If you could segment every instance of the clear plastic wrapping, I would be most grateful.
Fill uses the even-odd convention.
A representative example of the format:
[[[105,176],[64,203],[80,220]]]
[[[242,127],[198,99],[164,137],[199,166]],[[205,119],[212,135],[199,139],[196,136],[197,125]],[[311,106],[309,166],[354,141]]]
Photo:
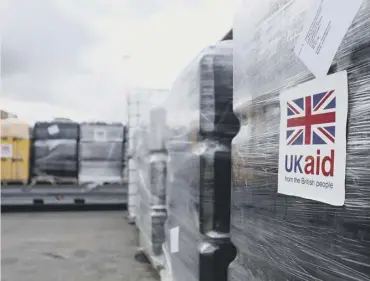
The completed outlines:
[[[109,124],[103,123],[82,123],[81,126],[80,138],[82,142],[88,141],[92,141],[94,142],[99,141],[104,142],[102,141],[111,142],[123,142],[124,138],[124,128],[122,124],[116,123]]]
[[[139,230],[139,242],[140,246],[151,259],[155,263],[160,263],[162,254],[162,245],[165,239],[164,232],[164,225],[166,218],[166,206],[165,193],[167,157],[164,145],[166,138],[166,128],[165,124],[166,120],[165,111],[160,108],[153,108],[150,113],[150,120],[149,127],[143,126],[136,134],[136,147],[134,157],[136,163],[138,195],[137,207],[136,224]]]
[[[123,142],[82,142],[81,140],[79,148],[79,159],[82,161],[86,160],[95,161],[106,161],[104,160],[113,161],[121,161],[123,153]]]
[[[127,148],[128,168],[127,166],[128,174],[128,211],[130,219],[134,219],[136,216],[136,212],[138,196],[138,169],[139,167],[136,162],[136,153],[138,146],[138,142],[141,134],[144,132],[149,135],[150,139],[149,143],[146,143],[146,149],[154,149],[159,145],[158,142],[159,138],[163,133],[161,127],[157,128],[153,131],[154,127],[149,126],[151,110],[160,105],[164,97],[168,96],[168,90],[158,89],[131,89],[129,92],[127,105],[128,117],[128,123],[127,127],[128,131]],[[158,112],[157,114],[161,115],[162,113]],[[146,169],[145,175],[148,171]]]
[[[79,137],[79,124],[72,121],[67,121],[56,120],[49,122],[37,122],[34,127],[32,135],[34,139],[41,140],[47,140],[56,139],[54,140],[63,139],[70,139],[77,140]]]
[[[166,148],[168,153],[167,168],[166,198],[168,209],[168,218],[166,224],[166,240],[164,246],[167,267],[176,281],[211,280],[217,276],[222,280],[227,278],[227,269],[228,263],[233,256],[232,249],[228,241],[229,232],[231,165],[231,152],[230,143],[238,129],[238,123],[232,111],[232,42],[225,41],[206,48],[185,68],[175,82],[170,94],[163,105],[166,110],[168,131]],[[173,230],[179,228],[179,237],[172,237]]]
[[[49,182],[69,181],[73,182],[77,181],[78,169],[77,161],[78,155],[79,123],[67,120],[58,120],[56,119],[50,122],[38,122],[34,125],[32,133],[33,142],[32,145],[32,153],[31,157],[32,161],[31,167],[32,179],[33,182],[41,182],[45,181]]]
[[[79,158],[79,173],[78,178],[80,183],[88,183],[92,182],[97,183],[122,183],[123,179],[123,167],[124,157],[123,153],[124,137],[124,128],[122,124],[88,123],[83,123],[80,127]]]
[[[166,224],[166,242],[164,246],[166,251],[170,254],[167,263],[171,266],[170,270],[174,280],[198,280],[199,276],[199,258],[198,247],[201,241],[201,235],[199,227],[200,222],[199,211],[199,157],[191,152],[192,144],[182,141],[177,141],[173,139],[167,144],[168,153],[167,192],[168,218]],[[174,239],[171,235],[171,230],[179,226],[179,240],[172,242],[178,244],[179,252],[175,253],[171,247],[171,240]]]
[[[122,184],[122,161],[90,161],[86,160],[84,161],[79,161],[79,172],[78,179],[81,184],[88,183],[97,183],[101,184],[105,183],[109,184],[110,183],[115,183]]]
[[[294,47],[302,29],[307,13],[314,3],[314,0],[265,0],[261,1],[244,1],[244,5],[238,10],[233,30],[234,42],[234,110],[241,123],[241,129],[233,141],[233,180],[231,226],[231,237],[238,251],[237,259],[229,267],[229,281],[256,280],[283,281],[289,280],[302,281],[314,280],[331,281],[370,281],[370,158],[369,154],[370,144],[370,1],[364,0],[361,8],[346,35],[336,55],[329,73],[347,70],[349,81],[349,99],[347,141],[346,197],[344,207],[335,207],[322,203],[301,198],[277,194],[280,113],[279,102],[279,93],[283,90],[315,78],[312,75],[294,53]]]
[[[136,212],[135,221],[137,226],[139,230],[140,246],[145,250],[150,249],[150,238],[152,231],[151,232],[150,215],[150,204],[149,204],[151,196],[150,190],[149,167],[149,154],[148,143],[149,143],[147,127],[139,129],[135,134],[135,139],[137,143],[133,157],[135,161],[136,167],[136,181],[137,191]]]
[[[66,139],[60,140],[53,139],[51,140],[36,140],[33,142],[32,157],[33,161],[32,170],[32,177],[36,178],[49,177],[47,176],[58,178],[72,178],[77,179],[78,172],[77,157],[77,140],[70,140]]]
[[[137,145],[139,140],[138,137],[140,133],[143,129],[142,126],[144,125],[148,126],[148,118],[149,106],[148,104],[151,91],[150,90],[136,89],[130,91],[127,98],[128,98],[127,108],[128,114],[128,126],[127,124],[128,132],[127,146],[128,168],[127,166],[128,174],[128,211],[130,219],[134,220],[137,214],[138,202],[139,199],[138,194],[138,165],[136,162],[136,157]]]

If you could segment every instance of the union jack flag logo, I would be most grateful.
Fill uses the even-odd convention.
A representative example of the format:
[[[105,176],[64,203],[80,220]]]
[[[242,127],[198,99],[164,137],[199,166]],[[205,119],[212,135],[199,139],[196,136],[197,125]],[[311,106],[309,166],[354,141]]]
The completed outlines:
[[[311,95],[287,102],[287,132],[286,137],[287,145],[316,145],[331,144],[335,143],[335,132],[336,110],[336,103],[335,90],[325,92]]]

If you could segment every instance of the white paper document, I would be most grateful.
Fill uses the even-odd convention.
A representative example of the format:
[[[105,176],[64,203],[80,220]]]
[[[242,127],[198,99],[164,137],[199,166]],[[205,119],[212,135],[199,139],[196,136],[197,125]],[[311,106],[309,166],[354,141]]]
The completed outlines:
[[[318,0],[309,12],[304,27],[295,47],[295,53],[312,73],[318,78],[327,75],[334,58],[339,47],[362,4],[363,0]]]
[[[170,230],[170,247],[171,253],[175,253],[179,252],[179,227],[175,227]]]
[[[54,125],[50,126],[47,128],[49,135],[54,135],[59,133],[59,127],[57,125]]]
[[[1,147],[1,155],[0,153],[1,158],[11,158],[13,153],[12,152],[12,144],[3,143],[0,147]]]

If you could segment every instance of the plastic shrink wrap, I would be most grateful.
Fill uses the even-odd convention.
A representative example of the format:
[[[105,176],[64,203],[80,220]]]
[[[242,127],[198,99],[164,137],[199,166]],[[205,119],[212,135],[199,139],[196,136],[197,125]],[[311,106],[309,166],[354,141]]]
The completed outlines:
[[[224,41],[204,49],[183,71],[175,82],[169,96],[164,104],[170,133],[170,140],[166,145],[168,155],[166,193],[168,209],[168,218],[166,222],[164,251],[166,259],[166,266],[176,281],[206,280],[227,280],[227,270],[229,262],[235,257],[235,250],[230,243],[229,238],[231,174],[231,141],[238,131],[238,121],[232,111],[232,93],[233,89],[232,74],[232,43]]]
[[[136,158],[135,154],[137,150],[137,136],[141,130],[140,126],[144,123],[144,124],[148,125],[147,118],[143,118],[143,113],[146,112],[148,99],[147,100],[148,91],[144,91],[140,89],[132,89],[128,92],[127,99],[127,111],[128,115],[127,130],[127,153],[128,165],[127,169],[128,181],[128,217],[131,222],[134,222],[137,214],[138,194],[138,180]]]
[[[167,156],[165,151],[166,129],[165,123],[166,121],[165,111],[161,108],[156,108],[151,110],[149,127],[142,127],[136,136],[136,144],[135,157],[137,172],[137,181],[138,193],[136,222],[139,232],[139,245],[155,266],[162,264],[162,245],[165,239],[164,232],[164,225],[166,218],[166,212],[165,189]]]
[[[66,181],[76,181],[78,173],[77,156],[79,129],[79,124],[71,121],[55,121],[49,122],[39,122],[35,124],[32,134],[33,135],[32,154],[32,175],[33,181]]]
[[[315,78],[294,53],[295,44],[302,29],[307,13],[314,3],[314,0],[293,0],[287,1],[273,0],[253,1],[244,1],[244,6],[240,8],[233,28],[234,42],[234,110],[241,122],[241,130],[233,141],[233,154],[234,180],[232,194],[231,238],[238,251],[237,257],[229,267],[229,281],[285,281],[289,280],[300,281],[366,281],[370,280],[370,109],[370,0],[364,0],[361,8],[348,31],[336,55],[329,74],[347,69],[348,74],[349,92],[347,141],[346,194],[345,206],[337,207],[318,202],[296,197],[277,194],[278,178],[279,138],[280,113],[279,104],[279,93],[283,90]]]
[[[127,130],[128,139],[127,140],[127,159],[128,165],[127,169],[128,179],[128,216],[131,221],[135,221],[138,196],[138,177],[137,172],[139,167],[137,166],[136,159],[137,144],[142,133],[143,129],[147,135],[152,133],[149,131],[150,125],[150,113],[152,109],[161,104],[163,100],[168,94],[168,90],[161,89],[141,88],[134,88],[129,90],[127,106],[128,119]],[[156,139],[151,139],[149,143],[150,143]],[[145,142],[146,146],[147,142]]]
[[[123,154],[123,182],[127,184],[127,190],[128,188],[128,166],[129,162],[128,151],[128,136],[129,138],[128,131],[128,125],[127,123],[124,127],[124,132],[123,139],[124,137],[123,144],[122,152]]]
[[[61,121],[55,120],[51,122],[37,122],[33,129],[33,138],[36,140],[54,140],[69,139],[78,140],[79,136],[79,124],[71,121]]]
[[[34,156],[33,175],[36,176],[44,176],[48,175],[58,177],[62,177],[77,178],[77,140],[36,140],[33,144],[33,158]]]
[[[80,129],[81,131],[79,147],[79,173],[78,178],[80,183],[122,183],[123,177],[123,169],[124,155],[123,150],[124,140],[124,127],[122,124],[88,123],[82,123]]]
[[[137,180],[136,163],[134,159],[133,160],[132,155],[130,155],[128,159],[128,173],[127,171],[128,177],[128,216],[129,220],[133,222],[135,217],[136,217],[137,195]],[[129,151],[128,149],[128,153],[131,153],[130,149]]]

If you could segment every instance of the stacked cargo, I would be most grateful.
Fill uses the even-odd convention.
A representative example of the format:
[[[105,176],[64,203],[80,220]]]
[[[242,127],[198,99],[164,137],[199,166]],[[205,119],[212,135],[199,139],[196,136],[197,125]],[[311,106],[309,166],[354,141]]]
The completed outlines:
[[[141,130],[137,137],[137,147],[135,153],[135,160],[137,164],[137,169],[138,181],[137,180],[138,193],[136,224],[139,230],[139,242],[140,246],[145,253],[152,261],[155,265],[161,263],[162,245],[165,239],[164,232],[164,225],[166,217],[166,203],[165,199],[166,169],[167,160],[165,148],[166,129],[165,124],[166,120],[165,111],[159,107],[151,111],[150,118],[150,125],[148,130]]]
[[[131,222],[134,222],[136,215],[137,195],[137,183],[138,179],[137,174],[137,165],[135,157],[135,153],[137,145],[137,139],[141,133],[142,128],[149,127],[150,111],[161,98],[167,91],[155,89],[130,89],[127,99],[128,100],[127,109],[128,116],[127,131],[127,161],[128,165],[127,169],[128,181],[128,216]]]
[[[168,219],[166,223],[166,240],[164,249],[168,271],[172,273],[173,280],[181,281],[210,280],[226,280],[228,264],[235,256],[234,250],[228,239],[229,231],[231,168],[231,140],[238,130],[238,123],[232,111],[232,43],[224,41],[205,49],[196,58],[181,74],[176,81],[169,97],[164,104],[167,114],[167,123],[171,132],[171,138],[167,145],[168,160],[167,171],[166,195],[168,210]]]
[[[49,122],[37,122],[33,128],[32,175],[32,183],[44,182],[53,184],[58,183],[76,183],[78,174],[77,156],[79,133],[79,124],[68,120],[56,120]]]
[[[29,169],[30,147],[30,142],[29,125],[17,119],[5,119],[1,121],[1,181],[2,185],[17,183],[27,184],[29,179]]]
[[[128,217],[130,221],[130,223],[133,223],[136,216],[137,200],[137,171],[136,162],[133,158],[132,153],[128,158],[128,167],[127,171],[128,177]],[[131,153],[132,150],[128,150],[128,153]]]
[[[123,182],[127,182],[128,180],[128,168],[127,170],[128,164],[128,157],[127,153],[128,143],[128,127],[126,126],[124,126],[124,130],[123,139],[124,137],[123,144],[123,178]]]
[[[347,3],[353,6],[362,1],[330,1],[298,0],[287,1],[267,0],[263,1],[246,1],[236,18],[234,29],[234,108],[243,126],[234,141],[234,163],[235,175],[232,194],[232,240],[238,250],[238,256],[229,269],[230,281],[255,280],[284,281],[289,280],[301,281],[314,280],[337,281],[370,281],[370,117],[369,111],[370,105],[370,0],[364,0],[336,54],[329,75],[316,79],[294,52],[297,39],[303,30],[304,20],[310,15],[317,20],[312,26],[306,40],[322,40],[314,33],[326,24],[325,16],[336,17],[338,12],[339,21],[345,24],[335,5]],[[347,156],[345,173],[345,201],[334,205],[326,203],[319,198],[332,190],[314,187],[315,201],[298,194],[313,188],[308,185],[299,187],[289,195],[279,191],[283,186],[279,180],[279,171],[279,141],[285,145],[287,131],[280,131],[280,125],[287,126],[286,122],[281,123],[280,118],[291,113],[285,109],[281,110],[279,103],[286,89],[303,89],[303,83],[308,81],[325,85],[319,91],[313,90],[308,95],[327,92],[325,81],[347,70],[348,80],[348,121],[346,140],[348,147],[335,157]],[[320,15],[321,11],[309,12],[320,2],[335,4],[327,14]],[[337,95],[336,117],[346,116],[347,103],[338,102],[341,97]],[[313,146],[298,145],[294,148],[302,154]],[[329,22],[327,33],[331,36],[330,29],[338,31],[333,22]],[[338,129],[335,141],[340,141],[340,129],[343,124],[336,123]],[[332,105],[323,101],[328,110]],[[335,186],[344,182],[334,180]],[[336,44],[328,37],[327,43]],[[324,146],[313,143],[317,149]],[[298,98],[295,103],[300,108]],[[311,110],[309,102],[306,107]]]
[[[81,131],[79,149],[79,170],[78,179],[81,184],[88,183],[97,183],[101,184],[108,183],[122,183],[123,179],[123,167],[124,159],[123,155],[124,133],[124,127],[122,124],[90,123],[82,123],[80,129]]]

